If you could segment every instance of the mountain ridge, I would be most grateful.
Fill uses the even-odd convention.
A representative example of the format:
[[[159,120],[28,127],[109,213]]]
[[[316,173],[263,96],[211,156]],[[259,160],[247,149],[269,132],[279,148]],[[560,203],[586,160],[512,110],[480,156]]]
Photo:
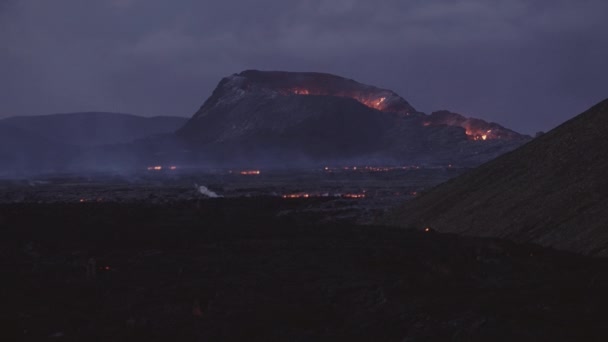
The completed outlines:
[[[488,236],[506,238],[521,242],[531,242],[566,250],[592,255],[608,255],[608,176],[608,143],[604,131],[608,124],[608,98],[588,110],[517,149],[507,153],[461,176],[444,183],[397,209],[386,218],[387,224],[415,228],[431,227],[438,231],[480,236]]]
[[[452,112],[451,118],[459,118],[459,124],[429,121],[430,116],[418,111],[408,102],[393,91],[360,83],[353,80],[330,74],[275,71],[247,70],[222,79],[212,94],[186,124],[176,132],[178,136],[201,150],[200,154],[217,158],[213,153],[220,154],[224,158],[235,153],[235,159],[243,154],[264,156],[269,149],[279,148],[283,149],[281,160],[288,160],[290,154],[303,156],[312,161],[324,162],[328,158],[379,160],[402,162],[458,163],[460,159],[472,164],[478,164],[517,146],[530,138],[495,124],[490,124],[478,119],[474,121]],[[246,146],[245,152],[239,153],[234,152],[234,146]],[[341,156],[339,146],[351,148]],[[471,122],[475,122],[479,127],[464,127]],[[310,143],[319,146],[311,149]]]

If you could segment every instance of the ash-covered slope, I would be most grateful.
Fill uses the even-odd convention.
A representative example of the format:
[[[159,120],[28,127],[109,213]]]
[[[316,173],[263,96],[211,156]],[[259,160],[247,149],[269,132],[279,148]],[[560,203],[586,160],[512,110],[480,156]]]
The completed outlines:
[[[399,208],[387,220],[392,224],[409,227],[422,227],[429,226],[439,231],[508,238],[518,241],[533,242],[548,246],[593,255],[608,255],[608,140],[605,135],[608,124],[608,100],[605,100],[582,114],[520,148],[444,184]]]
[[[210,97],[188,123],[177,132],[178,136],[194,146],[198,158],[216,160],[230,163],[237,161],[270,161],[275,159],[282,163],[301,161],[315,162],[357,160],[436,164],[478,164],[518,146],[528,138],[495,124],[465,118],[457,114],[450,114],[450,120],[444,120],[444,116],[436,114],[430,115],[419,112],[404,99],[392,91],[371,86],[333,75],[318,73],[272,72],[249,70],[223,79]]]

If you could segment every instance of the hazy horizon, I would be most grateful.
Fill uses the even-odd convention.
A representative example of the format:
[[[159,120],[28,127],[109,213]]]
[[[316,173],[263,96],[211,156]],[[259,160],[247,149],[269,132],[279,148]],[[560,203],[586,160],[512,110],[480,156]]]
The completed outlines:
[[[438,0],[405,4],[395,0],[371,3],[355,0],[326,0],[287,2],[264,0],[255,3],[233,0],[209,5],[190,0],[176,2],[125,0],[88,1],[60,0],[50,2],[31,0],[6,0],[0,3],[0,38],[7,53],[0,54],[0,117],[94,111],[127,113],[144,116],[192,116],[209,96],[221,78],[248,69],[326,72],[395,91],[419,110],[427,113],[444,109],[493,122],[526,134],[549,130],[608,97],[606,61],[608,57],[608,46],[605,42],[608,24],[602,17],[608,10],[608,3],[601,1],[543,1],[530,4],[524,1],[500,1],[489,4],[480,0],[445,1]]]

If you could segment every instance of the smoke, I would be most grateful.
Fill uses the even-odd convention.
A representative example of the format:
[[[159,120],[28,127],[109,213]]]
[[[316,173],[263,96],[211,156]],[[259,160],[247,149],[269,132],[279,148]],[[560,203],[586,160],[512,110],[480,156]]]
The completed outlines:
[[[195,184],[195,187],[199,193],[210,198],[219,198],[223,197],[214,192],[210,190],[205,186],[200,186],[197,184]]]

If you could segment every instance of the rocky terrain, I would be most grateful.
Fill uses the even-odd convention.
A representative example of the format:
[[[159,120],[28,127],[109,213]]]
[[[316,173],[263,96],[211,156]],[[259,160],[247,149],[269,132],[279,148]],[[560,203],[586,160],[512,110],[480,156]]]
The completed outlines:
[[[377,88],[333,75],[317,73],[271,72],[249,70],[223,79],[210,97],[188,123],[177,132],[178,136],[188,142],[199,158],[229,162],[237,160],[272,162],[279,164],[322,163],[332,160],[350,161],[355,160],[379,163],[388,161],[413,163],[475,165],[493,158],[522,144],[530,138],[496,124],[467,118],[455,113],[440,112],[429,115],[419,112],[403,98],[389,90]]]
[[[459,177],[453,179],[422,195],[414,201],[406,203],[387,219],[391,224],[415,228],[431,227],[438,231],[481,236],[501,237],[521,242],[532,242],[561,249],[593,255],[608,256],[608,140],[605,135],[608,124],[608,99],[571,120],[525,145]]]
[[[462,173],[466,169],[448,168],[423,168],[415,166],[391,167],[358,167],[338,168],[328,167],[304,170],[269,170],[223,169],[211,170],[170,168],[160,166],[160,171],[153,167],[135,174],[105,174],[51,175],[29,178],[0,180],[0,204],[66,204],[112,203],[126,206],[146,204],[151,205],[172,205],[184,202],[202,200],[209,197],[209,190],[214,197],[227,198],[273,198],[288,201],[303,199],[320,199],[312,205],[299,208],[302,213],[317,213],[320,220],[326,223],[345,220],[359,224],[373,222],[389,209],[406,200],[416,197],[418,193]],[[292,215],[294,212],[282,212],[281,215]],[[201,186],[205,189],[202,193]]]
[[[11,341],[204,341],[342,341],[603,341],[606,337],[608,261],[540,246],[536,242],[589,254],[603,255],[603,238],[606,142],[600,138],[608,102],[604,102],[579,117],[517,150],[474,170],[450,167],[331,165],[306,170],[233,168],[210,171],[152,164],[137,174],[82,174],[0,180],[0,266],[6,275],[0,295],[1,340]],[[457,225],[480,222],[496,235],[514,240],[443,233],[451,219]],[[409,204],[394,213],[391,223],[415,229],[373,224],[388,207],[411,198]],[[501,141],[480,137],[467,138],[471,144]],[[460,117],[448,113],[441,116],[461,125]],[[425,114],[390,113],[409,119]],[[439,133],[447,126],[428,124]],[[504,227],[533,227],[508,232]],[[454,177],[434,190],[430,187]]]
[[[134,203],[106,203],[0,204],[1,266],[5,274],[0,299],[0,318],[4,323],[0,336],[5,341],[163,341],[170,340],[189,341],[211,340],[296,341],[415,341],[444,340],[467,341],[544,341],[571,340],[602,341],[606,336],[608,265],[603,259],[593,259],[511,242],[371,226],[359,227],[346,223],[319,224],[324,214],[297,209],[322,204],[327,199],[256,198],[226,198],[158,204]]]

